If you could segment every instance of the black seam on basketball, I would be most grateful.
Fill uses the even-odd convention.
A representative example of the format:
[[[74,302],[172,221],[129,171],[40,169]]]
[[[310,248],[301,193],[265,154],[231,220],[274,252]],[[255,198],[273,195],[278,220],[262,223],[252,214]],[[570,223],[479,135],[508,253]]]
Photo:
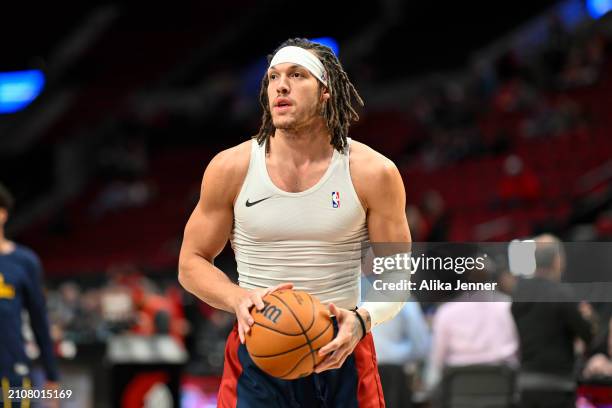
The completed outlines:
[[[300,364],[302,362],[310,355],[312,355],[314,351],[310,351],[312,352],[309,352],[301,358],[298,361],[290,370],[290,371],[277,378],[279,378],[283,379],[291,374]]]
[[[253,323],[255,324],[268,329],[284,335],[291,336],[301,336],[303,333],[292,334],[284,332],[269,326],[256,322]],[[314,302],[312,301],[312,297],[307,293],[303,292],[311,299],[312,310],[312,314],[313,316],[312,321],[310,325],[305,331],[309,331],[312,326],[314,325],[315,319]],[[300,328],[302,328],[302,326],[300,323]],[[276,297],[278,300],[278,296],[273,296]]]
[[[314,302],[310,294],[303,292],[306,296],[307,295],[310,300],[312,313],[311,312],[312,318],[311,322],[307,328],[304,328],[304,332],[308,332],[312,327],[313,326],[316,319],[315,312],[315,307]],[[300,323],[300,327],[302,327],[301,325]]]
[[[316,319],[315,311],[315,307],[314,302],[310,294],[307,294],[309,299],[310,299],[312,312],[311,314],[312,316],[312,321],[310,325],[306,331],[309,331],[312,326],[313,326]]]
[[[288,336],[299,336],[303,335],[303,333],[291,334],[284,332],[269,326],[262,324],[258,322],[254,322],[254,325],[257,325],[275,332]]]
[[[313,354],[313,348],[310,340],[302,324],[293,311],[289,305],[281,298],[277,296],[273,293],[269,294],[274,297],[283,303],[291,313],[302,330],[304,336],[306,340],[312,356],[313,360],[313,368],[316,364],[316,360]],[[314,323],[314,318],[313,321]]]
[[[306,345],[308,343],[303,343],[298,346],[280,353],[269,355],[261,355],[251,354],[252,357],[263,358],[267,358],[276,357],[296,350]],[[314,342],[315,341],[324,334],[326,333],[326,332],[332,324],[331,320],[328,325],[318,334],[310,341]]]

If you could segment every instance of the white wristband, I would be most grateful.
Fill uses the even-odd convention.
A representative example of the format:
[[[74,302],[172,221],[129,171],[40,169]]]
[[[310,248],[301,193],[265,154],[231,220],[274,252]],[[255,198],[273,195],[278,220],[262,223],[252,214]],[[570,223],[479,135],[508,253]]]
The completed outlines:
[[[365,302],[358,307],[361,309],[366,309],[369,313],[371,320],[371,329],[378,325],[386,321],[391,319],[398,314],[406,302]]]

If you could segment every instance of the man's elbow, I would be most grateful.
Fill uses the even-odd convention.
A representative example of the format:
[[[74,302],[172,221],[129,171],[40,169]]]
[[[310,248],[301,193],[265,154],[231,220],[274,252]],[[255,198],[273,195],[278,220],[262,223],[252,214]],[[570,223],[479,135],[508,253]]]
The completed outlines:
[[[189,263],[182,255],[179,260],[178,269],[178,282],[185,290],[190,291],[191,275],[191,268],[189,267]]]

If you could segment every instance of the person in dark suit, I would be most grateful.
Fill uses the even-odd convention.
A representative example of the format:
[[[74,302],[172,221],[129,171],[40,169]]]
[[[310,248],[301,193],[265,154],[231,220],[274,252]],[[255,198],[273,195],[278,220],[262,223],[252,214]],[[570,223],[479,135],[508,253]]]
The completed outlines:
[[[543,235],[536,238],[536,248],[535,252],[536,268],[534,275],[531,279],[518,279],[513,294],[513,303],[511,309],[519,334],[521,368],[518,379],[518,385],[521,392],[521,406],[527,408],[575,408],[575,357],[574,344],[576,339],[581,339],[588,346],[594,335],[592,325],[582,314],[588,306],[578,304],[568,289],[560,284],[565,263],[562,245],[557,238],[551,235]]]

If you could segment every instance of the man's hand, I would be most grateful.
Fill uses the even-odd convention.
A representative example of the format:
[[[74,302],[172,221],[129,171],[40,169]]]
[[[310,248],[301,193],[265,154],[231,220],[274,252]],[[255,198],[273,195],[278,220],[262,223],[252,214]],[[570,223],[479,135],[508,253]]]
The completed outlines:
[[[253,306],[257,308],[257,310],[263,310],[264,306],[262,298],[273,292],[285,289],[293,289],[293,283],[284,283],[265,289],[249,290],[243,289],[237,297],[232,302],[232,307],[237,318],[238,322],[238,332],[240,341],[243,345],[245,342],[245,335],[250,331],[250,327],[255,323],[250,313],[250,311]]]
[[[335,316],[338,324],[338,333],[336,338],[319,350],[319,356],[327,355],[324,360],[315,367],[315,373],[319,373],[331,369],[340,368],[346,359],[353,351],[364,334],[360,322],[353,312],[349,310],[336,307],[333,303],[329,303],[329,311]],[[364,322],[369,322],[369,315],[365,316],[360,314]],[[370,325],[366,323],[366,333]],[[367,314],[367,311],[358,309],[357,314],[360,310]]]
[[[605,355],[600,353],[595,355],[588,361],[586,366],[582,374],[587,378],[595,376],[612,376],[612,361]]]

